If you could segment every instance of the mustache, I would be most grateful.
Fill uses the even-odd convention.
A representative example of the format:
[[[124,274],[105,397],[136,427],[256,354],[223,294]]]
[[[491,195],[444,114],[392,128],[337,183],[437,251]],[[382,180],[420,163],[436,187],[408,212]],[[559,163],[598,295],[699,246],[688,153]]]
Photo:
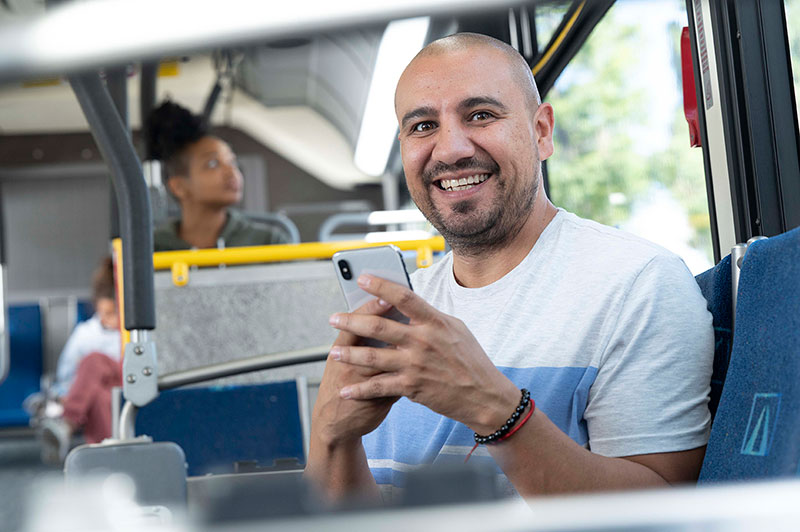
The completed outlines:
[[[484,161],[474,158],[460,160],[453,164],[448,164],[440,161],[424,171],[422,175],[423,181],[427,186],[432,183],[439,177],[443,175],[450,174],[465,170],[472,170],[476,173],[485,173],[498,174],[500,170],[499,165],[493,160]]]

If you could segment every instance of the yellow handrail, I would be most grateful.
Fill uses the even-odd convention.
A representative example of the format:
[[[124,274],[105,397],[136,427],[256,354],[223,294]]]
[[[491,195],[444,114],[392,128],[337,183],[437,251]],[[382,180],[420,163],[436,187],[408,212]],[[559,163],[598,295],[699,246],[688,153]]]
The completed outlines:
[[[405,251],[413,250],[417,252],[417,266],[421,268],[431,266],[433,252],[445,250],[445,240],[440,235],[426,239],[389,242],[343,241],[228,248],[156,252],[153,256],[155,270],[172,269],[175,285],[185,285],[188,281],[188,266],[210,266],[273,262],[299,260],[325,259],[342,250],[369,247],[375,247],[392,244]],[[118,238],[112,241],[117,282],[117,302],[119,310],[123,349],[130,340],[130,332],[124,329],[124,297],[122,273],[122,241]]]
[[[441,235],[427,239],[390,242],[344,241],[334,242],[322,242],[229,248],[223,249],[206,249],[156,252],[153,256],[155,270],[171,269],[176,264],[185,264],[191,266],[217,266],[221,264],[227,265],[330,258],[335,253],[341,250],[368,247],[375,247],[392,244],[403,250],[417,251],[418,267],[425,267],[430,265],[432,251],[441,251],[445,249],[445,242]]]

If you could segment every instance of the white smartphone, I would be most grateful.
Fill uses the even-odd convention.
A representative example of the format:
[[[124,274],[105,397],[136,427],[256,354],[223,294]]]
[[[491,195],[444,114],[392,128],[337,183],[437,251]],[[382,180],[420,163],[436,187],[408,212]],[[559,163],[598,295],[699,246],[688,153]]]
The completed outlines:
[[[359,287],[357,283],[358,277],[363,274],[368,274],[397,283],[412,289],[409,277],[399,248],[392,245],[340,251],[333,255],[332,260],[337,277],[348,307],[351,312],[356,310],[375,297]],[[408,324],[409,319],[394,307],[384,317]],[[383,347],[386,343],[371,339],[365,339],[365,345],[378,346]]]

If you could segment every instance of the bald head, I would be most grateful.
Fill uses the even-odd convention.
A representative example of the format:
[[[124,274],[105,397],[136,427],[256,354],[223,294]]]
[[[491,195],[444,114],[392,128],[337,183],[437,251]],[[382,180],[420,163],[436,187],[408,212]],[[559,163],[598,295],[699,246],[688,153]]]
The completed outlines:
[[[449,54],[468,51],[489,50],[500,52],[507,61],[510,74],[529,101],[529,105],[534,109],[541,103],[540,96],[531,69],[523,57],[514,48],[499,40],[485,35],[474,33],[458,33],[434,41],[422,49],[407,66],[406,70],[410,69],[417,60],[433,56]]]

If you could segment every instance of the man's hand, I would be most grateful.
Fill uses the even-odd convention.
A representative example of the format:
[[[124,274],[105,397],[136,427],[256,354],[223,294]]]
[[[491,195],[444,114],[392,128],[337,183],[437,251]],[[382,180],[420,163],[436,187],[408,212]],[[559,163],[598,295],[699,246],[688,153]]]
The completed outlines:
[[[305,474],[317,487],[325,498],[333,503],[348,496],[369,496],[378,497],[377,487],[367,465],[366,456],[361,441],[361,436],[375,429],[386,416],[397,397],[358,401],[345,401],[338,392],[342,387],[360,382],[376,374],[374,370],[344,364],[329,357],[326,365],[312,417],[309,456]],[[376,299],[365,304],[354,313],[378,316],[390,309],[390,305]],[[358,345],[363,339],[344,330],[339,335],[333,347]]]
[[[370,275],[363,275],[357,280],[361,288],[396,308],[411,320],[407,325],[373,314],[337,314],[331,317],[331,324],[346,334],[377,339],[388,343],[391,347],[379,348],[343,343],[332,350],[331,357],[353,368],[361,368],[361,381],[353,379],[340,389],[340,396],[357,404],[364,400],[405,396],[445,416],[463,423],[481,434],[493,432],[502,425],[519,402],[519,390],[494,365],[465,325],[460,320],[439,312],[406,287]]]
[[[389,410],[398,397],[382,397],[374,400],[354,401],[344,401],[339,392],[342,387],[359,383],[377,374],[377,370],[340,363],[335,357],[329,356],[322,379],[312,418],[312,425],[315,436],[327,445],[336,445],[356,440],[375,429],[386,416]],[[351,314],[377,317],[389,310],[391,306],[375,298]],[[332,354],[343,348],[359,345],[363,338],[343,330],[337,338],[331,351]]]

